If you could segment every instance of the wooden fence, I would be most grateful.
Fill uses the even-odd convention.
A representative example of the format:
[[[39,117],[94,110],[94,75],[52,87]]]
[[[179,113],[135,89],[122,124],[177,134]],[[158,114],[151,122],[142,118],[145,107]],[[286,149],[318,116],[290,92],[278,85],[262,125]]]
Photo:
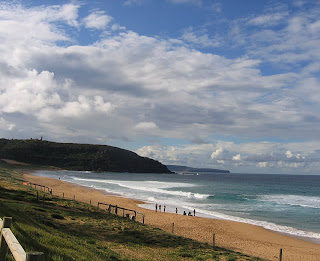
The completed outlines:
[[[130,213],[133,213],[133,215],[131,215],[131,219],[137,221],[137,217],[140,216],[141,216],[142,222],[144,225],[145,218],[145,214],[138,212],[134,210],[129,209],[121,207],[120,207],[117,205],[113,205],[105,203],[99,202],[98,203],[98,209],[100,205],[104,205],[107,206],[107,209],[106,209],[109,213],[113,213],[117,215],[121,214],[121,209],[122,211],[122,216],[125,217],[125,216],[129,218],[130,218]]]
[[[121,207],[117,205],[108,204],[106,203],[98,202],[98,209],[100,205],[104,205],[107,206],[106,212],[107,211],[112,214],[121,215],[121,209],[122,211],[122,215],[123,217],[127,217],[133,220],[138,221],[140,220],[144,225],[145,221],[145,214],[138,212],[134,210]],[[23,181],[23,185],[33,187],[37,190],[38,188],[44,192],[47,192],[53,195],[53,190],[46,186],[34,183]],[[73,195],[73,200],[76,200],[76,195]],[[63,200],[65,197],[65,193],[62,193]],[[37,191],[37,200],[39,200],[39,196]],[[43,194],[43,200],[45,200],[45,194]],[[91,199],[90,201],[90,206],[91,204]]]
[[[16,261],[43,261],[44,259],[44,254],[41,252],[30,252],[26,253],[12,232],[10,228],[11,228],[12,218],[10,217],[4,217],[3,220],[0,218],[0,259],[2,261],[6,260],[6,256],[9,248],[11,252],[11,253]]]

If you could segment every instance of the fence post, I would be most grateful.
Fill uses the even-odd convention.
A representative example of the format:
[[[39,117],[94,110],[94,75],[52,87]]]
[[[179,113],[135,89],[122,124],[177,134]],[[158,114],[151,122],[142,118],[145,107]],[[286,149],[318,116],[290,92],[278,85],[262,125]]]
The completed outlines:
[[[172,223],[172,233],[174,233],[174,223]]]
[[[279,261],[282,261],[282,249],[281,247],[279,257]]]
[[[145,224],[145,215],[143,213],[143,224]]]
[[[213,232],[212,243],[213,241],[213,246],[215,246],[215,234]]]
[[[40,252],[29,252],[31,253],[27,253],[26,256],[26,261],[43,261],[44,259],[44,253]]]
[[[3,220],[3,224],[0,231],[0,260],[5,260],[5,257],[7,253],[8,247],[4,238],[2,234],[2,229],[5,228],[9,228],[11,227],[12,219],[11,217],[4,217]]]

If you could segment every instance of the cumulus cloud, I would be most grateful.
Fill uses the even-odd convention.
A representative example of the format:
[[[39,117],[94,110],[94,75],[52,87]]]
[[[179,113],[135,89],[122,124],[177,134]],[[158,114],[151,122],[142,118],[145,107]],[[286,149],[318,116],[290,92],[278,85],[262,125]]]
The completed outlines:
[[[49,139],[83,140],[102,143],[132,141],[144,135],[156,144],[162,144],[163,139],[178,140],[193,144],[182,146],[144,146],[137,151],[142,155],[152,157],[167,163],[172,163],[229,168],[248,166],[254,168],[298,168],[302,166],[315,169],[320,133],[313,130],[320,128],[319,106],[320,96],[318,75],[320,66],[318,61],[319,39],[319,22],[315,11],[311,10],[309,16],[302,12],[291,15],[289,19],[283,19],[280,12],[277,20],[280,28],[264,28],[260,34],[262,20],[268,23],[272,20],[269,13],[243,20],[239,25],[245,28],[258,26],[259,30],[245,34],[243,38],[251,49],[246,55],[230,58],[217,54],[199,51],[194,47],[220,47],[220,37],[214,38],[206,31],[186,29],[184,37],[172,39],[142,35],[119,26],[104,12],[95,10],[83,20],[78,16],[80,5],[73,4],[27,8],[20,5],[0,4],[0,116],[0,128],[3,136],[20,137],[37,133],[45,134]],[[69,32],[76,32],[80,28],[106,30],[111,23],[116,26],[91,45],[77,45]],[[294,144],[251,142],[239,144],[219,141],[212,143],[217,137],[239,137],[247,140],[253,138],[262,140],[275,137],[282,140],[309,139],[310,143]],[[277,60],[281,65],[285,63],[290,68],[277,73],[264,73],[262,69],[266,61],[278,66]],[[199,1],[174,1],[178,3],[202,3]],[[305,61],[296,65],[295,61]],[[257,40],[258,33],[262,37]]]
[[[195,166],[199,167],[204,166],[209,166],[213,168],[228,169],[232,171],[240,171],[244,172],[249,170],[259,173],[267,173],[276,169],[278,172],[287,173],[301,173],[301,167],[304,167],[304,172],[313,172],[319,165],[317,158],[319,154],[319,147],[320,143],[296,143],[282,144],[266,142],[254,143],[242,143],[238,144],[230,142],[221,142],[214,144],[192,145],[174,146],[162,146],[158,145],[142,147],[136,151],[137,153],[144,156],[151,156],[161,159],[168,164],[173,164]],[[299,151],[302,145],[306,146],[303,156]]]
[[[105,29],[110,22],[112,21],[112,17],[108,15],[106,15],[104,11],[95,11],[83,19],[84,24],[86,28],[95,29]]]
[[[157,129],[159,127],[153,122],[142,122],[138,123],[138,124],[134,126],[134,129],[138,131],[148,131]]]
[[[16,126],[14,125],[16,124],[8,122],[2,117],[0,117],[0,129],[5,130],[10,130],[8,131],[14,130],[12,129]]]
[[[218,158],[223,154],[224,150],[222,147],[218,147],[213,153],[212,151],[211,158],[212,159],[216,159]]]
[[[234,156],[233,155],[232,160],[237,161],[241,161],[241,156],[242,155],[238,154]]]

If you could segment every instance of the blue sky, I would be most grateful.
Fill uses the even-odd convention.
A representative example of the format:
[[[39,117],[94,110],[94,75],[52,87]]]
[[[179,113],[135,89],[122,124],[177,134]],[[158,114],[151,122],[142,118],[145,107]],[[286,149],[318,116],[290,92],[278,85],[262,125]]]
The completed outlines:
[[[165,164],[171,164],[228,169],[233,172],[268,173],[320,173],[320,121],[319,112],[320,90],[320,1],[276,1],[232,0],[220,1],[198,0],[145,0],[39,1],[0,1],[0,136],[6,138],[26,138],[43,136],[46,140],[103,144],[107,144],[132,150],[143,156],[154,158]]]

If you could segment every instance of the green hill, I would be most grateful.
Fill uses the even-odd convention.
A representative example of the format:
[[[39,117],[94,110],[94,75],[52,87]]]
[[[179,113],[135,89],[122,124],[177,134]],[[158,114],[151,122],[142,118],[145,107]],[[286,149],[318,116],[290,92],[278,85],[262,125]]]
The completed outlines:
[[[19,161],[26,163],[41,165],[48,165],[70,170],[82,170],[101,171],[120,172],[143,173],[172,173],[166,166],[155,160],[137,155],[136,153],[123,149],[106,145],[79,144],[69,143],[60,143],[38,140],[16,140],[0,139],[0,159],[9,159]]]

